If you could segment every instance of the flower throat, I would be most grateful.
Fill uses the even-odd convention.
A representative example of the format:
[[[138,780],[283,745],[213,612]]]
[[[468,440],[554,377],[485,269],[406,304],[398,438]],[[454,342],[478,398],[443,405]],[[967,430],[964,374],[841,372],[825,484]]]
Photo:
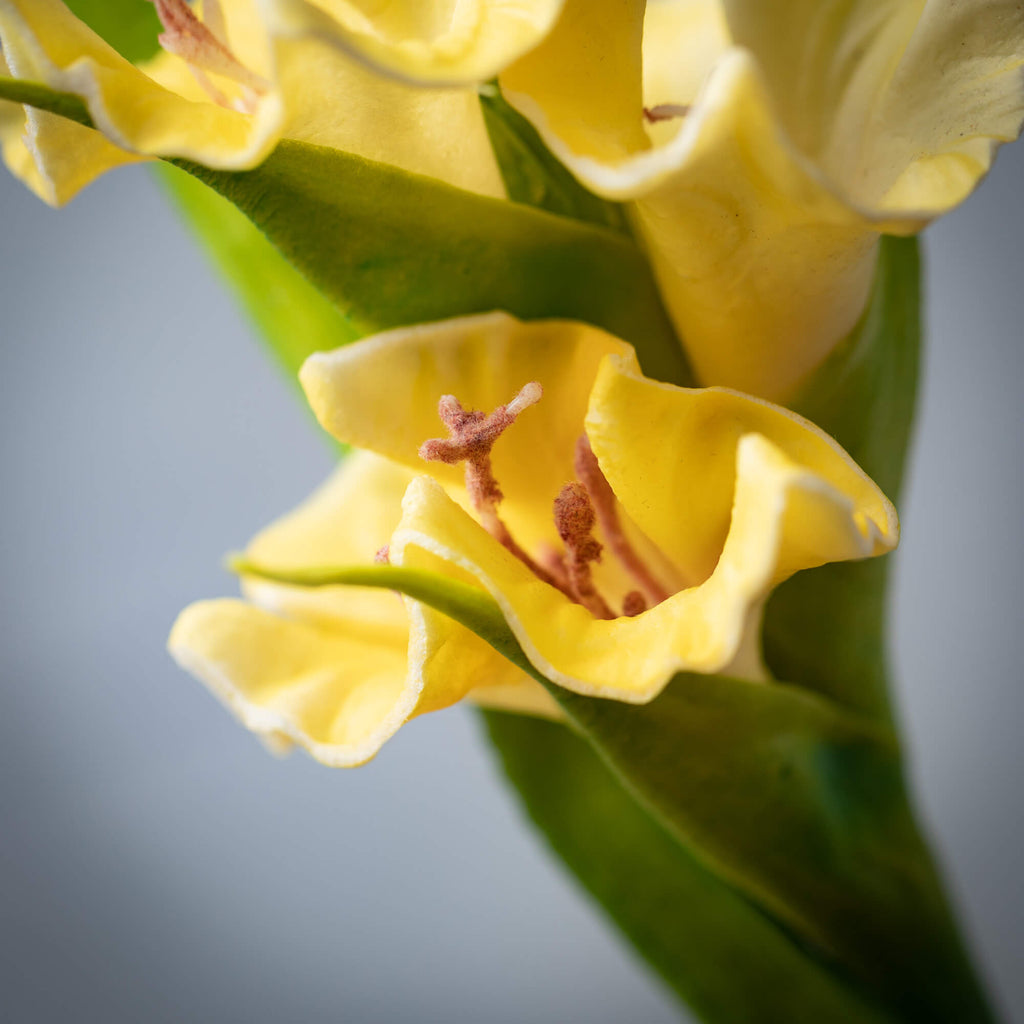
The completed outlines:
[[[636,615],[670,596],[631,544],[622,527],[613,490],[601,470],[585,434],[578,439],[574,459],[575,482],[565,484],[553,502],[553,519],[563,550],[549,547],[535,559],[517,542],[497,512],[504,495],[493,472],[491,452],[496,441],[524,410],[538,402],[543,395],[539,382],[527,383],[511,401],[488,413],[465,409],[455,397],[447,394],[439,400],[438,413],[450,436],[425,441],[418,450],[422,459],[454,465],[464,462],[466,487],[472,505],[483,527],[543,582],[555,587],[599,619]],[[598,590],[590,565],[601,560],[603,546],[593,534],[598,524],[611,551],[638,586],[623,597],[621,612],[616,612]]]

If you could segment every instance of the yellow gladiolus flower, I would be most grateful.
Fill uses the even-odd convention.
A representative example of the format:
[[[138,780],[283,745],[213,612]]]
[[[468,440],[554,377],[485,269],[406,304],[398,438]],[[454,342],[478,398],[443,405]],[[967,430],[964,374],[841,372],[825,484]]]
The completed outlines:
[[[392,331],[307,361],[300,378],[320,422],[335,436],[364,449],[308,504],[255,540],[247,558],[276,571],[367,563],[383,543],[393,565],[436,572],[481,588],[494,598],[532,665],[551,681],[578,693],[640,703],[653,699],[677,671],[723,672],[761,680],[759,611],[772,587],[802,568],[885,553],[897,543],[898,525],[892,505],[830,437],[789,411],[726,389],[683,389],[644,378],[631,347],[594,327],[566,321],[522,323],[502,313]],[[535,712],[551,712],[552,702],[543,688],[460,625],[416,601],[339,587],[304,589],[248,578],[243,585],[251,602],[207,601],[185,610],[172,632],[170,648],[181,663],[212,686],[253,730],[299,742],[327,764],[353,764],[366,759],[410,715],[442,707],[468,695]]]
[[[728,385],[775,399],[786,397],[852,327],[866,304],[880,233],[911,234],[964,199],[987,170],[1000,143],[1015,139],[1024,118],[1024,13],[1014,0],[649,0],[569,0],[558,25],[542,44],[500,76],[507,97],[540,128],[549,145],[586,186],[606,197],[631,202],[669,308],[703,383]]]
[[[0,36],[5,64],[0,70],[83,98],[97,131],[38,110],[0,102],[0,140],[7,165],[46,201],[59,205],[111,166],[151,157],[179,157],[224,170],[255,167],[283,137],[335,148],[439,178],[482,194],[505,195],[472,83],[490,76],[537,43],[556,18],[562,0],[536,0],[512,6],[494,1],[404,0],[374,12],[348,0],[207,0],[194,10],[185,0],[154,0],[163,26],[161,55],[138,68],[125,60],[57,0],[0,0]],[[397,80],[395,72],[406,64],[432,88]],[[462,88],[437,88],[439,82]]]

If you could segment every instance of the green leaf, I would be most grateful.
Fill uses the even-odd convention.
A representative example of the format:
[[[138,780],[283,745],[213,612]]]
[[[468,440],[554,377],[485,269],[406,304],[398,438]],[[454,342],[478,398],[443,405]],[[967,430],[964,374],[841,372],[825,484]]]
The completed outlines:
[[[805,385],[793,407],[833,435],[894,501],[898,500],[913,421],[920,346],[920,266],[916,240],[884,238],[871,301],[857,328]],[[775,675],[824,694],[843,704],[888,721],[890,717],[885,651],[887,581],[893,555],[864,562],[830,565],[795,576],[778,589],[767,605],[764,631],[767,662]]]
[[[894,1021],[824,964],[811,958],[792,935],[704,867],[629,795],[585,741],[559,724],[512,714],[483,712],[490,738],[501,753],[504,769],[521,796],[531,818],[557,854],[672,989],[703,1018],[725,1024],[878,1024]]]
[[[664,836],[675,838],[674,868],[658,885],[703,891],[707,906],[730,921],[719,942],[739,944],[752,956],[779,958],[787,973],[795,972],[795,950],[803,955],[804,984],[813,992],[848,1004],[846,1020],[859,1020],[869,1005],[840,979],[849,976],[896,1008],[898,1021],[970,1022],[989,1019],[960,948],[937,881],[906,804],[895,737],[889,730],[795,686],[680,674],[655,701],[643,707],[578,696],[550,683],[530,663],[494,600],[479,588],[430,572],[385,566],[278,571],[235,557],[234,571],[286,584],[312,587],[346,585],[384,587],[402,592],[461,622],[547,688],[575,727],[636,800],[630,815],[650,815],[636,858],[654,858],[666,869]],[[641,904],[627,905],[629,892],[598,883],[608,869],[600,850],[588,864],[574,831],[580,823],[550,814],[550,803],[576,798],[563,773],[544,774],[543,799],[522,764],[552,755],[550,732],[526,723],[515,730],[499,730],[502,754],[528,788],[521,790],[534,817],[543,817],[551,842],[574,852],[573,868],[594,885],[611,912],[678,991],[689,993],[695,982],[693,961],[671,959],[699,940],[687,930],[671,930],[673,954],[668,952],[670,921],[660,910],[648,921]],[[780,979],[777,998],[796,982]],[[613,834],[624,823],[608,822]]]
[[[905,800],[897,744],[891,732],[801,688],[780,683],[760,684],[719,677],[680,675],[650,705],[634,707],[551,690],[576,726],[633,793],[703,864],[801,936],[813,961],[836,962],[874,990],[904,1021],[981,1022],[990,1019],[963,953],[936,877]]]
[[[219,171],[183,161],[171,161],[229,200],[258,227],[289,263],[331,302],[361,336],[393,327],[500,309],[524,319],[564,317],[590,322],[634,344],[645,372],[659,379],[681,383],[692,381],[692,375],[643,254],[630,239],[606,229],[502,200],[476,195],[432,179],[339,151],[285,139],[259,168],[243,172]],[[0,77],[0,98],[29,103],[91,125],[81,100],[35,83]]]
[[[386,565],[351,566],[280,570],[258,564],[240,554],[228,557],[227,565],[234,572],[274,582],[303,587],[325,587],[347,585],[393,590],[413,598],[456,620],[478,635],[505,657],[535,677],[539,678],[508,625],[497,603],[485,592],[478,587],[429,571]]]
[[[312,352],[332,349],[355,340],[359,334],[338,308],[309,283],[235,206],[191,176],[167,164],[158,164],[159,176],[181,212],[231,286],[273,353],[280,361],[290,382],[298,389],[297,371]]]
[[[193,165],[180,165],[230,200],[258,226],[289,261],[332,301],[362,333],[500,308],[524,319],[567,317],[593,323],[635,344],[646,372],[663,380],[691,380],[683,351],[662,306],[648,264],[634,243],[617,233],[521,205],[476,195],[428,178],[334,150],[285,139],[261,167],[247,172],[221,172]]]
[[[127,59],[136,63],[143,61],[155,55],[159,49],[157,38],[161,28],[152,0],[65,0],[67,7]]]
[[[480,99],[486,125],[510,200],[629,234],[628,223],[623,205],[604,200],[584,188],[546,147],[535,128],[505,101],[496,84],[481,88]]]

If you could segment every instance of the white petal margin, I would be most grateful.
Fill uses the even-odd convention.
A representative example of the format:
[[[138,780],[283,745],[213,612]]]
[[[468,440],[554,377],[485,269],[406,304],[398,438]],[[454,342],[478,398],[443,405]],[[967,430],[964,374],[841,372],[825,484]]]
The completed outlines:
[[[414,601],[382,589],[347,587],[299,588],[245,577],[242,588],[252,603],[231,599],[198,602],[181,613],[167,644],[177,663],[206,684],[225,706],[277,753],[297,744],[328,767],[352,767],[370,760],[403,724],[420,714],[449,706],[471,694],[485,705],[557,718],[557,706],[542,687],[460,624]],[[247,550],[249,559],[278,571],[367,564],[399,518],[403,487],[412,476],[406,468],[362,451],[350,457],[307,501],[260,533]]]
[[[67,199],[87,180],[114,165],[153,156],[178,157],[225,169],[250,169],[267,156],[278,139],[283,119],[283,104],[275,89],[261,97],[252,116],[208,102],[196,103],[160,85],[121,56],[57,0],[0,0],[0,42],[13,75],[81,97],[102,137],[76,124],[69,129],[80,144],[88,140],[84,154],[68,146],[65,159],[55,156],[37,163],[38,171],[49,180],[42,197],[56,203]],[[52,116],[29,112],[29,137],[37,136]],[[265,71],[270,59],[268,42],[265,60],[258,70]],[[95,168],[91,175],[84,174],[87,167]],[[37,153],[43,148],[30,145]]]

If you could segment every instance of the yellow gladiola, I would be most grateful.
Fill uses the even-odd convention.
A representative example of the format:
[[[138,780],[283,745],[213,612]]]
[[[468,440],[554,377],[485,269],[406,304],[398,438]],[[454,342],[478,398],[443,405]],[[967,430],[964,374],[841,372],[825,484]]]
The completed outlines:
[[[538,42],[556,18],[562,0],[536,0],[512,6],[492,0],[472,2],[404,0],[377,11],[353,0],[209,0],[194,12],[183,0],[155,0],[164,29],[162,54],[138,68],[124,59],[57,0],[0,0],[0,35],[6,72],[83,98],[97,131],[40,111],[0,102],[0,144],[9,167],[46,201],[59,205],[111,166],[151,157],[179,157],[224,170],[255,167],[283,136],[335,148],[439,178],[482,194],[505,195],[472,83],[492,75]],[[408,84],[394,75],[406,63],[429,87]]]
[[[492,594],[534,668],[573,692],[639,703],[651,700],[678,671],[725,672],[763,680],[759,638],[760,610],[771,589],[794,572],[831,561],[870,557],[892,549],[899,533],[892,505],[830,437],[789,411],[726,389],[684,389],[643,378],[630,346],[589,325],[562,321],[523,323],[500,313],[392,331],[307,361],[300,376],[315,413],[333,436],[366,449],[305,506],[255,540],[249,560],[283,572],[367,563],[384,543],[394,565],[439,572]],[[353,764],[366,759],[410,715],[446,706],[469,694],[536,712],[551,711],[546,691],[460,625],[415,601],[357,589],[296,587],[245,579],[249,601],[206,601],[183,612],[169,643],[180,662],[213,687],[252,729],[298,742],[327,764]],[[437,440],[439,401],[451,435]],[[466,450],[478,476],[457,464]],[[496,410],[487,418],[466,409]]]
[[[670,311],[703,383],[729,385],[770,398],[785,398],[851,328],[865,306],[880,233],[912,234],[965,198],[988,169],[998,145],[1016,137],[1024,120],[1024,12],[1015,0],[650,0],[569,0],[559,23],[542,44],[500,76],[506,96],[539,127],[547,142],[584,184],[605,197],[631,202]]]

